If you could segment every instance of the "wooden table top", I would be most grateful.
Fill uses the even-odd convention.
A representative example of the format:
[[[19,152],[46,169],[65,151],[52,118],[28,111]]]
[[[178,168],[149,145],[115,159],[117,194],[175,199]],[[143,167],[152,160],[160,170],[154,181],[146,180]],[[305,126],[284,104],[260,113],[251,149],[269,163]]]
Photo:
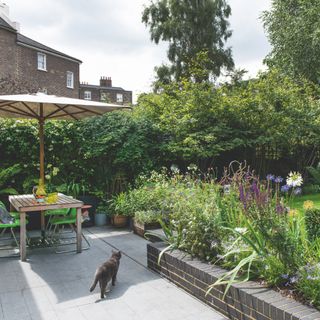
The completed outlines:
[[[66,195],[59,193],[58,196],[58,201],[55,203],[45,203],[47,202],[39,203],[37,202],[32,194],[24,195],[17,195],[9,196],[9,201],[11,204],[17,211],[22,212],[40,211],[56,209],[67,208],[80,208],[84,205],[83,202]]]

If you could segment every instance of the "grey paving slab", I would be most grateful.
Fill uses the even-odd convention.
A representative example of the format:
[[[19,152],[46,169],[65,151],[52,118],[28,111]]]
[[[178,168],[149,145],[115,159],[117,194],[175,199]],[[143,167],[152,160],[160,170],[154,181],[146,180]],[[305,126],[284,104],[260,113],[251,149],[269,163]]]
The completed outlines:
[[[146,268],[146,241],[127,230],[120,230],[104,227],[86,229],[86,234],[91,244],[91,249],[78,254],[73,253],[65,254],[55,254],[52,249],[37,249],[28,252],[28,262],[21,262],[17,259],[0,259],[0,320],[65,320],[134,319],[173,319],[222,320],[226,318],[169,282]],[[101,301],[98,288],[91,294],[89,290],[96,268],[109,257],[113,248],[119,249],[123,252],[116,286],[111,288],[106,298]]]

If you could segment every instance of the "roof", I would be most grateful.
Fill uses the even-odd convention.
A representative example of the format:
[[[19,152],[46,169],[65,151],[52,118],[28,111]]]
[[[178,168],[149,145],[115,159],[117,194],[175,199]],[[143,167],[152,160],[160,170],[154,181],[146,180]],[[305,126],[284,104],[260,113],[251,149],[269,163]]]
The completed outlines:
[[[15,32],[17,31],[8,23],[0,16],[0,28],[3,28],[10,31]]]
[[[44,45],[21,34],[19,33],[17,33],[17,43],[20,44],[36,49],[46,52],[50,54],[57,55],[64,58],[75,61],[75,62],[82,63],[82,61],[73,57],[70,56],[51,48]]]
[[[86,88],[99,89],[106,90],[123,91],[128,91],[120,87],[113,87],[103,86],[87,84],[80,83],[80,88]]]

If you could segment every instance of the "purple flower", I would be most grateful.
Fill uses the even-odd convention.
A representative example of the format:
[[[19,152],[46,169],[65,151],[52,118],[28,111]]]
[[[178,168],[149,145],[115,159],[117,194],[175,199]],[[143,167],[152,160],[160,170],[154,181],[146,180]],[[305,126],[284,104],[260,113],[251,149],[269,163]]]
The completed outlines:
[[[293,190],[293,194],[296,195],[300,195],[302,193],[302,189],[301,188],[297,188]]]
[[[276,183],[281,183],[283,180],[283,178],[279,176],[275,178],[274,181]]]
[[[246,209],[246,197],[245,197],[243,185],[240,185],[239,188],[240,200],[243,204],[245,209]]]
[[[295,275],[291,277],[290,276],[289,282],[292,284],[296,283],[299,279],[300,278],[296,275]]]
[[[275,178],[275,176],[271,174],[268,174],[266,177],[267,181],[273,181]]]
[[[257,198],[258,197],[260,193],[260,191],[257,185],[256,181],[254,181],[251,186],[251,190],[254,194]]]
[[[285,185],[281,187],[281,192],[285,192],[286,193],[290,190],[290,186],[286,185]]]
[[[279,214],[281,214],[285,212],[285,208],[280,204],[277,204],[276,207],[276,212]]]

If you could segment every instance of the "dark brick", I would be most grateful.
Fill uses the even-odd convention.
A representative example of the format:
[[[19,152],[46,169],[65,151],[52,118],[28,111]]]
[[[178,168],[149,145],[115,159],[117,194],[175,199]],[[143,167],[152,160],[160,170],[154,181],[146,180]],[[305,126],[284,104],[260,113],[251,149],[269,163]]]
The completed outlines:
[[[233,317],[235,319],[241,319],[242,317],[242,313],[238,310],[237,310],[234,308],[228,305],[227,306],[227,310],[228,316],[232,318]]]
[[[222,274],[226,271],[222,269],[207,265],[199,267],[200,261],[192,260],[189,256],[182,262],[172,256],[165,259],[160,272],[187,291],[226,315],[231,319],[246,319],[250,320],[254,319],[269,320],[273,319],[282,320],[294,320],[298,319],[311,320],[320,319],[319,314],[315,309],[304,306],[297,302],[283,297],[277,292],[261,286],[254,282],[250,282],[243,284],[236,284],[232,285],[224,300],[222,299],[225,286],[217,286],[213,287],[209,294],[206,295],[208,287],[212,282],[208,283],[203,279],[211,279],[218,274]],[[148,261],[148,265],[155,270],[156,266],[154,261]],[[158,253],[154,253],[156,258]],[[207,273],[211,277],[206,277]],[[166,253],[167,256],[172,253]],[[154,258],[151,254],[149,257]]]

